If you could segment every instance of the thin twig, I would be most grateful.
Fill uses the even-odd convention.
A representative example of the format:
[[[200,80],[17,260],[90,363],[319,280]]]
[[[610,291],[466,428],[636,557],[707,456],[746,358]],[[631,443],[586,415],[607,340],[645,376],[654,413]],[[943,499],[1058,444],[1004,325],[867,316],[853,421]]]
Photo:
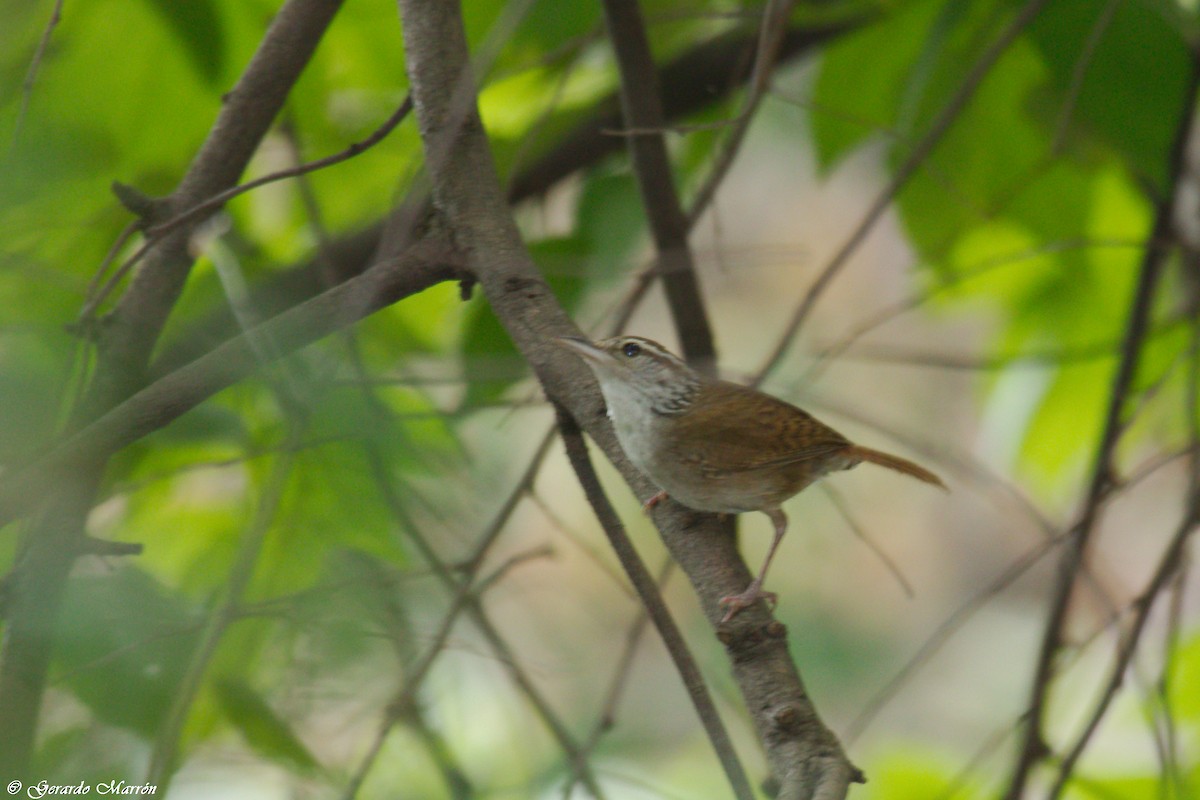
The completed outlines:
[[[507,181],[506,191],[511,194],[513,180],[522,174],[521,167],[528,162],[529,155],[541,145],[543,136],[551,126],[554,116],[554,112],[558,110],[575,70],[582,61],[589,45],[602,36],[602,30],[597,26],[594,30],[576,37],[540,60],[537,66],[547,68],[560,59],[568,61],[566,66],[561,68],[550,97],[539,115],[531,124],[511,158],[510,172]]]
[[[1164,780],[1170,780],[1175,789],[1177,798],[1185,797],[1185,783],[1187,779],[1184,774],[1179,755],[1179,739],[1175,718],[1173,694],[1183,616],[1184,597],[1192,559],[1185,552],[1184,561],[1174,579],[1168,606],[1167,623],[1163,646],[1163,663],[1159,677],[1155,684],[1158,708],[1162,718]]]
[[[635,656],[641,643],[647,626],[650,620],[646,608],[639,604],[635,615],[627,630],[622,650],[613,669],[613,674],[601,705],[597,720],[583,745],[585,753],[593,753],[601,740],[602,736],[614,727],[617,709],[631,675]],[[664,587],[675,565],[668,557],[664,562],[657,579],[657,584],[660,590]],[[576,783],[574,777],[563,786],[563,800],[568,800]]]
[[[120,283],[132,270],[154,247],[154,241],[147,240],[142,242],[98,288],[89,287],[84,304],[77,315],[74,325],[80,330],[85,331],[91,327],[96,311],[113,292]],[[123,231],[116,241],[93,277],[93,283],[103,276],[111,262],[109,257],[118,252],[118,245],[123,245],[130,237]],[[126,231],[138,228],[135,222],[126,227]]]
[[[480,796],[466,772],[459,764],[452,749],[441,734],[430,725],[419,703],[408,707],[404,722],[415,734],[424,746],[429,757],[441,774],[452,800],[471,800]]]
[[[704,182],[698,190],[687,213],[688,229],[693,228],[711,204],[740,151],[746,135],[764,96],[788,26],[788,19],[796,0],[769,0],[764,6],[760,26],[754,66],[747,96],[737,117],[733,122],[730,133]]]
[[[1134,602],[1135,616],[1118,649],[1106,686],[1082,731],[1059,763],[1057,776],[1047,800],[1058,797],[1072,775],[1075,765],[1085,749],[1121,685],[1126,671],[1133,658],[1155,602],[1176,575],[1180,574],[1186,561],[1186,547],[1200,523],[1200,398],[1200,315],[1194,307],[1188,374],[1183,395],[1183,411],[1189,421],[1191,455],[1182,518],[1147,586]],[[1185,126],[1191,126],[1190,117]]]
[[[461,583],[452,577],[448,578],[455,587],[453,596],[424,652],[406,671],[403,684],[390,701],[368,749],[353,772],[342,792],[342,800],[354,800],[378,758],[393,727],[408,714],[416,702],[418,692],[439,656],[443,653],[450,634],[459,617],[471,607],[477,608],[481,594],[520,560],[513,558],[502,565],[494,575],[478,580],[473,569]],[[483,537],[476,546],[476,555],[484,554],[494,542],[494,537]],[[441,578],[448,573],[445,563],[433,554],[434,572]],[[591,790],[594,785],[594,779],[589,780],[586,772],[582,778]],[[417,529],[410,522],[405,525],[411,537]],[[423,537],[413,536],[414,541],[424,541]],[[479,560],[473,557],[472,560],[478,568]],[[391,490],[384,490],[385,495]]]
[[[1188,497],[1183,519],[1176,530],[1149,583],[1134,602],[1135,616],[1119,647],[1107,681],[1102,691],[1101,696],[1078,737],[1059,763],[1055,782],[1047,798],[1051,800],[1059,796],[1072,776],[1075,765],[1090,741],[1120,688],[1137,648],[1156,600],[1184,563],[1184,551],[1192,536],[1200,525],[1200,459],[1193,458]]]
[[[9,158],[14,157],[31,100],[36,79],[53,33],[61,19],[64,0],[56,0],[50,17],[43,31],[32,57],[21,87],[21,100],[9,146]]]
[[[916,596],[912,585],[893,558],[876,542],[871,538],[855,518],[840,492],[829,483],[823,482],[818,484],[827,498],[857,538],[864,543],[867,547],[880,561],[891,575],[895,578],[905,595],[910,599]]]
[[[848,744],[853,744],[882,710],[895,696],[912,675],[934,655],[965,622],[985,605],[1024,574],[1063,541],[1065,537],[1044,541],[1015,559],[992,580],[977,591],[940,624],[904,665],[864,706],[862,711],[848,724],[842,735]]]
[[[287,482],[295,463],[295,449],[285,448],[268,476],[254,518],[243,535],[227,579],[219,593],[219,598],[210,610],[200,638],[193,651],[184,675],[175,691],[168,713],[158,728],[147,768],[146,783],[154,785],[166,793],[176,765],[180,736],[193,703],[227,627],[235,618],[244,592],[253,574],[266,536],[280,507]],[[299,434],[300,426],[294,423],[288,439],[295,439]]]
[[[513,653],[486,614],[472,585],[473,579],[491,548],[519,503],[529,490],[554,439],[552,428],[543,438],[524,472],[478,540],[460,572],[465,573],[466,579],[460,579],[437,553],[416,524],[410,519],[392,484],[392,478],[382,455],[372,447],[367,449],[368,460],[382,498],[439,581],[452,593],[451,609],[444,617],[439,634],[444,626],[446,636],[460,612],[466,612],[480,629],[499,659],[551,732],[568,758],[573,772],[598,799],[604,795],[587,761],[586,753],[577,743],[547,701],[520,667]],[[380,753],[386,734],[398,718],[394,711],[413,701],[422,679],[442,650],[443,634],[436,647],[428,647],[426,657],[410,672],[399,698],[403,703],[393,702],[371,746],[343,793],[345,800],[353,798]]]
[[[770,96],[774,99],[814,114],[835,119],[841,122],[863,129],[871,135],[889,141],[895,150],[910,150],[914,143],[911,133],[899,130],[895,127],[884,125],[877,121],[865,118],[843,108],[833,107],[826,103],[814,100],[811,96],[801,97],[791,95],[777,87],[772,87]],[[944,167],[927,160],[919,168],[945,191],[947,199],[981,219],[988,217],[984,206],[966,190],[959,185],[959,181]]]
[[[818,351],[805,375],[805,380],[813,380],[820,372],[822,362],[830,361],[846,352],[862,337],[899,316],[915,309],[970,280],[985,276],[994,270],[1033,260],[1043,255],[1095,247],[1127,248],[1142,251],[1147,246],[1145,241],[1123,240],[1070,239],[1043,244],[1018,252],[990,258],[960,271],[947,280],[943,280],[933,287],[917,292],[877,312],[863,321],[837,342],[825,346]]]
[[[558,424],[569,460],[595,514],[669,653],[736,796],[741,800],[753,800],[754,793],[694,658],[663,601],[657,585],[626,534],[623,526],[604,493],[590,460],[581,430],[569,413],[558,407]]]
[[[625,580],[624,574],[609,561],[601,557],[600,553],[585,542],[581,534],[571,526],[556,512],[548,504],[537,491],[530,491],[529,496],[530,500],[542,513],[552,525],[579,548],[598,570],[608,577],[615,587],[630,598],[636,597]]]
[[[1092,25],[1078,58],[1073,66],[1070,80],[1059,115],[1050,149],[1051,156],[1056,156],[1061,153],[1070,131],[1073,116],[1081,94],[1084,81],[1099,44],[1109,27],[1122,0],[1107,0],[1105,7],[1100,11]]]
[[[1043,738],[1042,724],[1049,686],[1053,678],[1055,660],[1062,643],[1063,629],[1068,615],[1072,590],[1081,571],[1103,499],[1110,490],[1115,477],[1114,452],[1121,430],[1126,402],[1133,385],[1151,323],[1153,304],[1166,259],[1166,250],[1155,245],[1146,249],[1132,299],[1120,360],[1109,394],[1102,432],[1090,478],[1084,508],[1072,531],[1061,561],[1036,662],[1027,718],[1005,800],[1018,800],[1023,794],[1033,767],[1045,758],[1049,748]],[[1172,235],[1187,147],[1192,140],[1195,121],[1197,82],[1200,78],[1200,64],[1194,61],[1169,160],[1169,172],[1173,185],[1167,200],[1158,210],[1149,241],[1163,241]]]
[[[296,178],[345,161],[369,149],[382,140],[403,121],[412,108],[411,96],[406,95],[402,103],[385,122],[365,138],[332,155],[268,174],[217,193],[168,219],[145,230],[146,240],[97,291],[89,287],[86,303],[79,313],[77,324],[87,324],[99,306],[120,282],[147,254],[156,240],[179,227],[196,221],[219,208],[235,197],[267,184],[291,178]],[[111,259],[107,256],[93,280],[93,285],[106,269]],[[110,257],[127,236],[124,231],[110,251]],[[139,226],[136,222],[130,224],[135,228]]]
[[[402,102],[382,124],[363,139],[351,144],[343,150],[328,156],[271,173],[224,190],[147,229],[146,234],[149,239],[160,237],[174,229],[194,221],[219,208],[237,196],[271,183],[308,174],[348,160],[362,153],[382,141],[405,119],[412,109],[411,95],[406,95]]]
[[[985,760],[998,754],[1005,742],[1016,730],[1016,722],[1008,722],[1002,727],[988,735],[963,766],[949,782],[944,790],[936,796],[935,800],[952,800],[967,787],[969,777]]]
[[[1052,368],[1070,364],[1078,364],[1115,357],[1120,341],[1109,341],[1072,345],[1060,345],[1037,350],[1020,351],[991,356],[978,356],[966,354],[942,353],[908,349],[885,344],[863,345],[841,356],[842,360],[875,362],[958,371],[990,372],[1011,367]],[[1177,330],[1184,324],[1184,319],[1166,320],[1148,333],[1148,340],[1158,339]]]
[[[774,349],[757,373],[756,386],[778,365],[816,302],[863,242],[895,198],[937,146],[965,108],[995,64],[1050,0],[1029,0],[1010,24],[984,52],[967,73],[960,86],[934,118],[928,130],[915,144],[910,154],[898,167],[888,183],[871,204],[857,226],[834,254],[806,292]]]
[[[140,228],[139,224],[136,220],[128,223],[116,237],[90,281],[85,292],[85,307],[76,318],[80,321],[90,319],[99,303],[96,299],[100,283],[111,265],[130,239]]]

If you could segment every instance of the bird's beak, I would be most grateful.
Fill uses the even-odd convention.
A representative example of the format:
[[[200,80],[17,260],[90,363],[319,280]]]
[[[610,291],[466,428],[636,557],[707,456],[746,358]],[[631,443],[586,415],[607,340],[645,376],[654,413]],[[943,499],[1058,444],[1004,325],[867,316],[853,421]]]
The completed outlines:
[[[606,352],[587,339],[582,337],[561,337],[553,340],[558,344],[574,352],[586,360],[593,362],[599,362],[603,360]]]

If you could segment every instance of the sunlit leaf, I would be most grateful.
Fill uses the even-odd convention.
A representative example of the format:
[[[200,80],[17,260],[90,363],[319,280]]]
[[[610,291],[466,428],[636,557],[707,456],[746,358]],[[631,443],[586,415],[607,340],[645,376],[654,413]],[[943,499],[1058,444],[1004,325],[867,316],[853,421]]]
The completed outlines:
[[[814,88],[810,117],[814,142],[820,165],[827,171],[841,158],[871,137],[893,129],[902,97],[929,30],[944,3],[940,0],[923,0],[904,4],[889,17],[887,24],[869,25],[832,46],[822,57],[822,67]]]

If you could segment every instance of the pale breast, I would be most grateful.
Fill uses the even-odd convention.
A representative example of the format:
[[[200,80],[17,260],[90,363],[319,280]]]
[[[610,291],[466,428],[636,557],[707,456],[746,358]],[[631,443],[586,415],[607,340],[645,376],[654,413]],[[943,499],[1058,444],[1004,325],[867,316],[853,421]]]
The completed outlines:
[[[718,382],[707,386],[704,398],[682,415],[657,414],[645,404],[625,397],[605,397],[617,437],[631,462],[674,500],[696,510],[733,513],[774,508],[828,471],[846,467],[837,462],[836,453],[848,444],[844,438],[798,409],[770,397],[741,387]]]

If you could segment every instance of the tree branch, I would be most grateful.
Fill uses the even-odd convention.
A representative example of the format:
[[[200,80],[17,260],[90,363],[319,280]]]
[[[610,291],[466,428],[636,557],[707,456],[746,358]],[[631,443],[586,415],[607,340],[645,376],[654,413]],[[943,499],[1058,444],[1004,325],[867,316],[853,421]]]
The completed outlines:
[[[701,294],[688,237],[690,225],[679,200],[662,132],[665,121],[659,90],[658,75],[637,0],[603,0],[603,6],[621,77],[620,94],[627,145],[641,196],[657,251],[657,272],[661,277],[683,353],[687,360],[703,372],[715,376],[716,360],[712,332]]]
[[[531,261],[509,212],[471,92],[465,36],[457,3],[400,0],[409,75],[435,199],[498,318],[537,375],[549,397],[566,408],[643,497],[652,492],[649,483],[626,460],[600,410],[599,393],[589,371],[553,342],[555,337],[578,334]],[[748,610],[718,632],[728,650],[736,680],[765,749],[782,798],[843,797],[850,781],[862,779],[811,705],[787,650],[785,629],[760,608]],[[712,515],[697,516],[674,503],[659,504],[654,518],[671,553],[689,577],[707,617],[716,626],[723,613],[719,599],[744,587],[751,577],[732,540]]]
[[[757,33],[750,28],[739,28],[717,36],[676,58],[656,70],[663,117],[668,120],[681,118],[720,101],[751,78],[755,59],[747,56],[755,49]],[[598,101],[593,113],[559,140],[557,144],[511,182],[508,194],[510,201],[516,202],[540,195],[565,177],[618,152],[625,144],[621,136],[613,136],[611,132],[625,127],[618,93]],[[857,29],[865,22],[865,18],[832,24],[820,24],[802,28],[788,27],[781,39],[776,65],[804,55],[826,42]]]
[[[9,159],[14,156],[20,141],[24,121],[27,115],[37,77],[54,31],[60,22],[64,0],[56,0],[51,14],[37,45],[21,85],[21,97],[7,153]]]
[[[234,186],[283,105],[296,80],[313,55],[321,37],[341,5],[341,0],[290,0],[280,9],[237,85],[226,96],[214,125],[175,192],[162,205],[166,211],[179,214]],[[134,386],[193,264],[188,249],[191,234],[200,218],[173,230],[157,242],[115,307],[111,318],[120,323],[106,328],[102,352],[127,370],[124,380]]]
[[[754,48],[754,32],[738,28],[699,45],[659,69],[664,117],[674,120],[717,102],[750,79],[752,61],[746,54]],[[616,93],[597,102],[592,113],[563,136],[559,142],[513,179],[506,196],[514,204],[539,196],[566,177],[622,150],[624,139],[610,133],[624,127]],[[327,287],[322,275],[332,268],[339,280],[346,280],[361,272],[374,261],[386,223],[381,221],[329,243],[329,262],[311,261],[276,274],[253,291],[252,303],[265,317],[304,301]],[[225,304],[198,322],[184,327],[150,368],[151,375],[160,376],[202,355],[238,330]],[[787,29],[781,40],[776,66],[806,54],[822,44],[863,25],[863,19],[846,22]],[[411,213],[421,216],[425,203],[409,203],[421,207]]]
[[[768,0],[764,7],[758,35],[757,49],[747,97],[706,179],[697,192],[687,213],[689,228],[694,227],[715,198],[717,192],[735,161],[766,91],[774,67],[780,57],[789,29],[787,22],[796,0]]]

